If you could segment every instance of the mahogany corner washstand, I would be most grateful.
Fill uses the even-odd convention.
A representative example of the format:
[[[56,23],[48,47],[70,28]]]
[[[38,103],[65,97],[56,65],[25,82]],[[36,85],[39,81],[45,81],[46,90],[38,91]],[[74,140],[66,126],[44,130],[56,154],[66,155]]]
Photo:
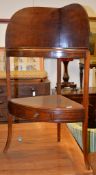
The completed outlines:
[[[4,151],[5,153],[8,149],[11,141],[12,131],[12,119],[15,115],[19,118],[24,118],[29,119],[34,122],[36,121],[43,122],[53,122],[57,123],[57,133],[58,141],[60,141],[60,124],[68,122],[82,122],[83,126],[82,128],[83,136],[83,149],[84,157],[87,168],[91,168],[88,161],[87,142],[87,136],[88,114],[88,92],[89,70],[90,55],[89,48],[89,23],[88,16],[85,10],[81,5],[77,4],[73,4],[60,8],[36,7],[28,7],[20,10],[15,13],[12,17],[7,27],[5,40],[6,54],[6,62],[7,84],[8,108],[8,137]],[[10,63],[11,57],[16,57],[40,57],[57,59],[57,92],[56,96],[49,96],[18,98],[12,99],[11,94],[10,68]],[[77,59],[84,58],[84,86],[83,101],[83,105],[79,104],[68,99],[60,95],[61,93],[61,60],[59,60],[63,58]],[[56,71],[56,70],[52,70],[56,72]]]

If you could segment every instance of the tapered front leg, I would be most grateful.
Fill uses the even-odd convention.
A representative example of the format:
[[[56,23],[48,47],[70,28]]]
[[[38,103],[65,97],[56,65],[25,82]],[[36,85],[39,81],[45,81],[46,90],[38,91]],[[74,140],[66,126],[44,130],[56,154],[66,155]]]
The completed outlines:
[[[88,169],[90,169],[90,167],[88,159],[88,138],[87,134],[88,122],[88,114],[89,98],[89,75],[90,59],[90,52],[88,51],[86,51],[86,58],[84,60],[84,91],[83,100],[83,104],[85,111],[85,118],[83,124],[82,133],[83,147],[84,157],[87,170]]]
[[[8,132],[6,144],[4,149],[3,151],[5,154],[8,150],[9,149],[12,138],[12,116],[10,115],[8,115]]]

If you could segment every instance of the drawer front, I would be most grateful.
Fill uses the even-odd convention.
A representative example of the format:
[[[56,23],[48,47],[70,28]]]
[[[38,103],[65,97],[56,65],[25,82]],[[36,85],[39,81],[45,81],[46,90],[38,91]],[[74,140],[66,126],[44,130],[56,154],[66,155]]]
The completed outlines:
[[[7,119],[7,97],[5,96],[0,96],[0,121],[6,121]]]
[[[33,96],[33,90],[34,90],[36,95],[38,96],[39,95],[49,95],[50,93],[50,83],[46,83],[40,82],[36,84],[25,85],[21,85],[16,88],[16,95],[19,97],[24,97]]]
[[[5,96],[0,96],[0,106],[3,106],[7,104],[7,97]]]
[[[66,112],[59,114],[55,114],[54,112],[54,121],[57,122],[70,122],[70,121],[74,122],[78,121],[79,122],[84,120],[84,111],[80,110],[75,111],[75,110],[72,111],[71,109],[69,113],[69,111],[64,111]]]
[[[34,111],[32,117],[30,114],[30,116],[32,119],[32,121],[36,121],[39,122],[37,121],[46,122],[50,121],[48,122],[52,121],[52,115],[50,113],[42,112],[38,112]]]
[[[89,98],[89,104],[91,104],[95,109],[96,107],[96,99],[94,95],[90,95]]]
[[[20,88],[19,86],[18,93],[18,97],[23,97],[32,96],[32,86],[21,86]]]
[[[7,121],[7,108],[0,108],[0,121]]]
[[[0,86],[0,97],[3,96],[7,95],[6,94],[6,86]]]
[[[45,122],[50,121],[48,122],[52,121],[52,114],[48,112],[38,111],[40,110],[31,109],[31,110],[20,107],[21,106],[16,107],[16,109],[16,111],[14,106],[10,106],[12,107],[9,107],[9,111],[12,115],[18,117],[16,118],[21,118],[29,120],[30,118],[31,121],[40,122],[38,121]]]
[[[7,121],[7,102],[6,89],[6,85],[1,85],[0,88],[0,122],[5,121]]]

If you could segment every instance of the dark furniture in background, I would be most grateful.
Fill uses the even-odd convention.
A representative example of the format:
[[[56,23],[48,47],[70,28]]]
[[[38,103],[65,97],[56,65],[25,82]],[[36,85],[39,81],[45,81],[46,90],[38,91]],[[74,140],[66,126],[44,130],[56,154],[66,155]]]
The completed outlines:
[[[68,68],[69,62],[75,60],[72,58],[73,59],[67,58],[66,60],[62,58],[61,61],[63,62],[64,68],[63,82],[61,84],[61,88],[69,87],[75,89],[76,89],[76,84],[73,82],[69,82],[69,75]]]
[[[32,96],[33,89],[36,93],[36,95],[49,95],[50,93],[50,83],[47,79],[41,82],[41,81],[34,80],[34,81],[31,79],[16,79],[11,81],[12,93],[12,97],[25,97]],[[1,124],[3,122],[7,122],[7,92],[6,81],[5,79],[1,79],[0,82],[0,120]],[[14,121],[17,121],[15,117]],[[18,122],[20,121],[18,118]]]
[[[83,79],[83,75],[84,67],[84,63],[80,62],[82,63],[79,63],[80,73],[80,87],[82,90]],[[94,68],[95,67],[96,69],[96,63],[90,63],[90,69]]]
[[[72,4],[61,8],[55,8],[33,7],[25,8],[15,13],[12,18],[11,18],[7,28],[5,45],[6,49],[6,62],[7,70],[6,68],[7,78],[7,85],[8,107],[8,137],[4,152],[8,150],[11,140],[12,132],[12,116],[15,116],[19,118],[23,118],[27,120],[30,119],[30,121],[39,122],[53,122],[57,123],[57,137],[60,142],[60,124],[68,122],[83,122],[83,128],[82,132],[83,138],[83,150],[86,167],[89,168],[90,166],[88,161],[87,142],[87,135],[88,113],[88,89],[89,71],[89,67],[90,53],[88,49],[89,41],[89,23],[87,14],[83,7],[78,4]],[[57,95],[53,96],[40,96],[36,97],[16,98],[12,98],[11,90],[10,73],[10,57],[12,56],[33,57],[37,56],[47,58],[52,58],[57,59]],[[67,57],[71,59],[72,58],[76,59],[83,58],[85,63],[84,76],[84,86],[83,101],[83,105],[82,105],[60,95],[61,93],[61,60],[59,59],[65,58],[65,61]]]

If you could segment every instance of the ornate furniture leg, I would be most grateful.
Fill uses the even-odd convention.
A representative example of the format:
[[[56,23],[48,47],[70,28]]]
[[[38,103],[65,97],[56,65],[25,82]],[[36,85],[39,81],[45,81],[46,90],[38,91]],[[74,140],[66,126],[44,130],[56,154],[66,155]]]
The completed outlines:
[[[69,78],[68,67],[70,61],[73,61],[73,59],[70,59],[66,58],[68,59],[63,60],[65,59],[61,59],[63,63],[64,67],[64,71],[63,80],[64,82],[61,83],[61,88],[67,87],[74,88],[72,89],[76,88],[76,84],[73,83],[75,82],[69,82]]]
[[[8,132],[7,141],[3,152],[6,153],[10,146],[11,141],[12,137],[12,116],[10,115],[8,115]]]
[[[66,84],[66,86],[69,80],[68,67],[69,61],[63,61],[64,67],[64,71],[65,69],[63,79]]]

